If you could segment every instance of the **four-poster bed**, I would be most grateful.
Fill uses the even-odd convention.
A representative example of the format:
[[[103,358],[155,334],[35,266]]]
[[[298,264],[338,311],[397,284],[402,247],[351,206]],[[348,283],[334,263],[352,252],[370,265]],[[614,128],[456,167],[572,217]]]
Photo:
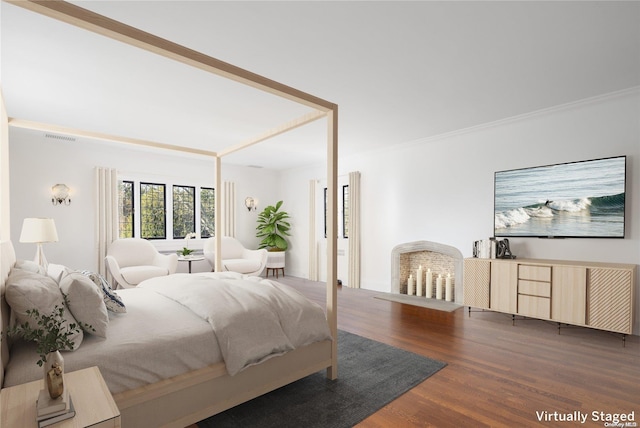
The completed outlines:
[[[327,118],[327,166],[328,202],[327,235],[337,237],[337,105],[224,62],[63,1],[6,1],[21,7],[208,72],[278,96],[311,108],[311,112],[266,131],[258,136],[219,151],[211,151],[171,145],[40,123],[8,117],[2,99],[2,135],[0,156],[3,182],[0,192],[0,212],[2,216],[0,240],[10,242],[9,217],[9,189],[4,180],[8,175],[8,126],[47,130],[77,136],[153,147],[209,156],[215,160],[215,190],[220,189],[222,160],[225,156],[319,119]],[[328,378],[337,378],[337,254],[335,238],[327,240],[328,251],[326,316],[333,341],[324,341],[299,348],[230,376],[222,363],[214,365],[151,384],[116,394],[114,398],[120,409],[124,426],[170,426],[183,427],[320,370],[326,369]],[[4,283],[15,258],[11,244],[3,243],[0,289],[2,293],[2,332],[6,332],[9,309],[4,300]],[[9,356],[5,340],[3,339],[0,378],[1,384]],[[221,230],[222,207],[216,203],[215,223],[216,230]],[[216,255],[220,255],[220,239],[216,235]],[[215,265],[222,266],[218,259]]]

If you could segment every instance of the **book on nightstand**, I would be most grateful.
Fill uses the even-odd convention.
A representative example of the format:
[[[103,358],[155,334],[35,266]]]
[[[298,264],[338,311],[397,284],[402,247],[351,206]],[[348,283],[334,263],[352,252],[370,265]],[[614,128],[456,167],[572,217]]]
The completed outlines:
[[[38,427],[43,428],[64,420],[74,417],[76,413],[73,404],[71,397],[70,396],[68,400],[69,404],[69,408],[64,410],[63,413],[59,414],[55,416],[49,416],[45,419],[38,420]]]
[[[46,389],[40,390],[36,405],[37,412],[36,414],[38,420],[42,418],[51,416],[68,411],[69,407],[69,396],[67,388],[64,388],[63,394],[59,397],[52,399]]]

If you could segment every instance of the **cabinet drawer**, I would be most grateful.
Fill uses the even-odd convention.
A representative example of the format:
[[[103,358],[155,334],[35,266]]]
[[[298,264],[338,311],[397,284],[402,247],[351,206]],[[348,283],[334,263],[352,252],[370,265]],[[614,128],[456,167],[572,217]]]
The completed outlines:
[[[540,282],[524,280],[518,280],[518,287],[519,285],[518,292],[520,294],[525,294],[534,296],[547,297],[547,298],[551,297],[551,284],[547,282]]]
[[[518,297],[518,314],[537,318],[548,319],[550,318],[550,299],[545,297],[532,296],[519,294]]]
[[[518,278],[521,279],[537,281],[542,281],[551,282],[551,266],[541,266],[523,265],[519,265]]]

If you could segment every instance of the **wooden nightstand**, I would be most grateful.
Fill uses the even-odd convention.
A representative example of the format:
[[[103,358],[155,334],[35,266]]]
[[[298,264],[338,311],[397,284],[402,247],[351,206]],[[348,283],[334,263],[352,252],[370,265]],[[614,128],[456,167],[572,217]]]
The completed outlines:
[[[115,403],[97,366],[64,374],[65,384],[72,398],[76,412],[74,417],[60,422],[51,426],[55,428],[82,428],[86,427],[113,428],[121,427],[120,412]],[[30,428],[37,428],[36,416],[36,401],[39,392],[43,387],[43,380],[32,382],[2,389],[0,395],[2,416],[1,421],[1,428],[11,428],[15,427]]]

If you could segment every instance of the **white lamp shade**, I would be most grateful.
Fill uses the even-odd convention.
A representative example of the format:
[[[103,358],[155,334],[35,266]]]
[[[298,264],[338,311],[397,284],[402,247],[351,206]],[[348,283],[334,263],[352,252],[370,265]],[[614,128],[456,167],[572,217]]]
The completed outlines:
[[[56,242],[58,241],[58,236],[54,220],[50,218],[24,218],[23,225],[19,241],[22,243],[33,243]]]

